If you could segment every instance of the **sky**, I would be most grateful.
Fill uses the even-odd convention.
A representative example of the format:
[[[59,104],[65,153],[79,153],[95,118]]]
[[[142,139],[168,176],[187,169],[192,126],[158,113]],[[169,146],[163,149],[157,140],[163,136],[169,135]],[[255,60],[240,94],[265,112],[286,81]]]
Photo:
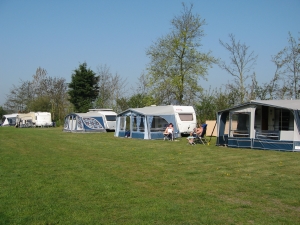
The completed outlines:
[[[276,69],[270,58],[288,45],[289,31],[297,41],[300,36],[300,0],[196,0],[192,1],[178,0],[38,0],[0,0],[0,106],[3,105],[10,90],[14,85],[19,86],[21,81],[31,81],[38,67],[45,69],[50,77],[66,78],[66,82],[70,82],[73,71],[78,68],[79,64],[86,62],[88,67],[96,72],[99,67],[105,65],[109,67],[112,74],[118,74],[127,84],[128,89],[134,89],[138,78],[145,71],[150,60],[145,51],[156,41],[170,32],[171,28],[171,20],[182,13],[182,2],[188,4],[193,3],[193,13],[198,15],[207,22],[203,28],[205,34],[201,42],[202,46],[198,51],[205,52],[211,52],[212,56],[228,62],[229,54],[220,44],[220,40],[229,44],[229,34],[233,34],[238,41],[249,46],[249,51],[253,51],[258,56],[254,71],[260,84],[270,81]],[[233,80],[232,76],[215,65],[208,71],[207,80],[200,79],[200,85],[205,88],[218,88]]]

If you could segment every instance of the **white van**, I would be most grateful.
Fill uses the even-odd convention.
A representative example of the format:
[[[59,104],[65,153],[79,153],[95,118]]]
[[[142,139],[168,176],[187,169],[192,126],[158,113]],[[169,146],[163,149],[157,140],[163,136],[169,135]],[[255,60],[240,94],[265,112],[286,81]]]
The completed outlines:
[[[175,117],[180,134],[188,134],[193,131],[193,130],[196,126],[196,114],[194,109],[193,106],[173,106],[174,110]]]
[[[89,112],[95,112],[100,113],[103,119],[104,125],[106,130],[111,131],[115,131],[116,127],[116,119],[117,113],[116,113],[111,109],[89,109]]]

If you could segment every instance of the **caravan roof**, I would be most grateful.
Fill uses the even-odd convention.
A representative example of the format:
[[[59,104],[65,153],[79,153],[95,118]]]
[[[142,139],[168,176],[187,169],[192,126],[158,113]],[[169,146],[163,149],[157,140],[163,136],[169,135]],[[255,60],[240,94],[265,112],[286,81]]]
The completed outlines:
[[[164,106],[149,106],[141,108],[131,108],[125,111],[131,110],[137,112],[141,114],[148,115],[168,115],[172,114],[176,112],[183,112],[181,113],[188,112],[194,112],[194,108],[191,106],[181,106],[168,105]],[[121,114],[124,112],[120,113]]]
[[[89,109],[89,111],[113,111],[113,109],[101,108],[99,109]]]
[[[92,113],[96,113],[100,114],[99,113],[106,116],[107,115],[116,115],[118,114],[114,112],[113,109],[89,109],[89,112],[87,112],[88,114]]]
[[[77,115],[81,117],[102,117],[99,113],[95,112],[89,112],[85,113],[75,113],[73,114]]]

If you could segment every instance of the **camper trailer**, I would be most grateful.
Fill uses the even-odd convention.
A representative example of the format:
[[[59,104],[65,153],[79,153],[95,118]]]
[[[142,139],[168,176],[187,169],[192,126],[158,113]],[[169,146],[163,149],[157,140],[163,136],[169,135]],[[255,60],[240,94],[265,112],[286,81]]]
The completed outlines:
[[[26,127],[47,127],[52,126],[51,115],[51,113],[47,112],[31,112],[29,113],[17,113],[13,114],[3,115],[2,120],[2,126],[7,126]]]
[[[2,125],[0,126],[15,126],[16,124],[16,119],[17,115],[20,115],[16,113],[15,114],[11,114],[3,115],[2,120]]]
[[[117,114],[111,109],[89,109],[89,112],[87,113],[99,113],[103,118],[104,126],[106,130],[111,131],[115,131],[116,125],[116,118]]]
[[[51,113],[49,112],[36,112],[35,114],[34,123],[36,127],[47,127],[52,126],[51,115]]]
[[[142,108],[131,108],[117,115],[117,124],[115,134],[115,136],[120,137],[124,137],[126,133],[130,132],[130,137],[134,138],[149,139],[163,139],[164,137],[163,133],[168,124],[172,122],[174,129],[175,133],[175,137],[180,137],[181,135],[190,133],[196,126],[196,115],[193,106],[180,106],[168,105],[166,106],[150,106]]]
[[[175,115],[176,122],[178,126],[179,132],[182,134],[189,134],[196,126],[196,116],[194,108],[191,106],[173,106],[174,111]]]

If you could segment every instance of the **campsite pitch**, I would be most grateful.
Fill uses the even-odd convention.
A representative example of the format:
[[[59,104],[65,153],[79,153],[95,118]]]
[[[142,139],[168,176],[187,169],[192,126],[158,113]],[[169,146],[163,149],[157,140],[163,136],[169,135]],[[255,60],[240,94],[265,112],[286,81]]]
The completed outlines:
[[[83,134],[62,132],[62,128],[20,129],[9,127],[0,127],[0,224],[196,224],[299,224],[300,197],[299,190],[300,153],[216,147],[214,137],[209,145],[188,146],[185,138],[180,138],[177,142],[158,140],[142,140],[126,138],[115,138],[113,133],[87,133]]]

